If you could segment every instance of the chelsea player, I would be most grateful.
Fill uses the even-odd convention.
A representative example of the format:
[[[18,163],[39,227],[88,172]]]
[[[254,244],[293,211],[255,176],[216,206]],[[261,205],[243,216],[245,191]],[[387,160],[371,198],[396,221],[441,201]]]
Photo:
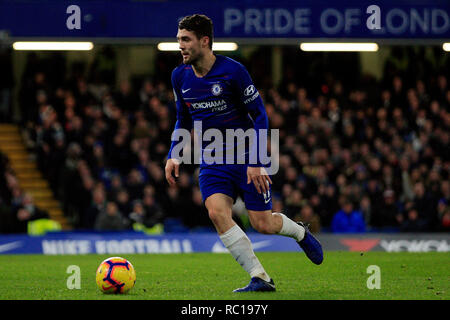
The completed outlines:
[[[244,66],[233,59],[213,53],[212,49],[213,35],[213,23],[206,15],[195,14],[181,19],[178,26],[177,39],[184,63],[173,70],[172,83],[176,102],[177,116],[175,130],[184,129],[190,131],[194,121],[201,121],[202,129],[214,128],[224,133],[226,129],[247,129],[254,128],[257,137],[261,129],[268,129],[268,120],[262,99],[255,88],[251,78]],[[274,281],[267,273],[254,253],[251,242],[245,233],[232,219],[232,206],[238,195],[242,196],[253,228],[264,234],[276,234],[294,238],[311,261],[316,264],[321,264],[323,260],[322,246],[303,223],[293,221],[283,214],[272,212],[271,189],[271,178],[257,156],[255,163],[236,164],[200,163],[199,184],[205,206],[222,242],[234,258],[251,277],[250,283],[245,287],[234,290],[234,292],[263,291],[275,291]],[[173,139],[165,169],[166,178],[170,186],[177,184],[173,174],[178,178],[180,161],[172,152],[178,142]],[[250,153],[255,152],[254,144],[245,152]]]

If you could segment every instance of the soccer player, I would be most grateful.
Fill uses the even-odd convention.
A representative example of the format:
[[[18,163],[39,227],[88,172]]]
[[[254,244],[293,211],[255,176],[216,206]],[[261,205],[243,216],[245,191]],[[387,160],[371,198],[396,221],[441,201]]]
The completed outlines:
[[[206,15],[194,14],[179,21],[177,38],[183,61],[181,65],[174,69],[171,79],[176,102],[177,116],[175,131],[180,129],[191,130],[195,121],[201,121],[202,130],[213,128],[223,132],[227,129],[247,129],[254,128],[257,138],[261,128],[268,130],[268,118],[261,98],[244,66],[233,59],[213,53],[212,49],[213,37],[213,23]],[[316,264],[321,264],[323,260],[322,247],[303,223],[293,221],[283,214],[272,212],[271,189],[271,179],[265,167],[257,156],[255,163],[250,163],[247,156],[245,164],[231,163],[207,163],[203,160],[200,165],[199,184],[205,206],[222,242],[234,258],[251,277],[250,283],[245,287],[234,290],[234,292],[263,291],[275,291],[274,281],[267,273],[254,253],[251,242],[245,233],[232,219],[232,206],[238,195],[242,196],[252,226],[259,232],[266,234],[278,234],[295,239],[311,261]],[[170,186],[176,185],[175,177],[179,176],[180,156],[174,155],[172,151],[180,141],[173,138],[165,169],[166,178]],[[252,146],[245,147],[246,155],[255,152],[255,138]],[[224,149],[237,146],[224,144]]]

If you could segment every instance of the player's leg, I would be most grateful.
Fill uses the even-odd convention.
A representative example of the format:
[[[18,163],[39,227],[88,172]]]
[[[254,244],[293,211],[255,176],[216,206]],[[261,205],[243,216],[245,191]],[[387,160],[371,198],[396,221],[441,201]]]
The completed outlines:
[[[209,217],[218,232],[219,236],[225,233],[230,229],[236,225],[236,224],[232,218],[232,211],[233,199],[229,196],[225,194],[221,193],[215,193],[207,197],[205,204],[208,211]]]
[[[256,210],[248,210],[249,215],[249,219],[253,227],[259,232],[266,234],[276,234],[290,237],[296,240],[296,241],[311,261],[316,264],[321,264],[323,260],[323,251],[320,243],[309,231],[307,227],[301,222],[295,222],[282,213],[273,213],[269,210],[258,211]]]
[[[210,218],[215,226],[221,240],[234,258],[252,278],[250,284],[243,288],[235,290],[239,292],[244,291],[275,291],[275,286],[254,253],[251,243],[244,231],[236,224],[232,218],[232,205],[237,196],[232,166],[225,167],[217,167],[201,168],[199,176],[199,184],[203,199]]]
[[[252,183],[241,183],[240,186],[243,192],[245,205],[249,213],[249,218],[252,225],[259,232],[267,234],[277,234],[294,238],[299,245],[303,250],[308,258],[315,264],[321,264],[323,260],[323,253],[321,244],[309,231],[307,227],[301,222],[295,222],[285,215],[281,213],[272,213],[271,185],[266,193],[260,194]]]
[[[256,277],[264,280],[270,282],[271,280],[253,251],[251,243],[244,231],[236,224],[232,218],[232,211],[233,199],[228,195],[220,193],[214,193],[206,199],[205,203],[209,216],[215,227],[218,233],[220,238],[224,245],[235,259],[249,274],[252,278]]]
[[[272,210],[254,211],[256,210],[248,210],[249,218],[251,224],[254,229],[261,233],[266,234],[277,234],[294,238],[298,242],[304,239],[305,232],[305,228],[292,220],[285,215],[281,213],[272,213]]]
[[[269,190],[263,193],[259,193],[253,183],[249,183],[241,180],[240,187],[242,189],[245,205],[248,211],[250,221],[254,229],[263,234],[278,234],[294,238],[298,242],[303,240],[305,233],[305,228],[290,219],[285,215],[281,213],[272,213],[272,192],[270,184],[269,186]]]

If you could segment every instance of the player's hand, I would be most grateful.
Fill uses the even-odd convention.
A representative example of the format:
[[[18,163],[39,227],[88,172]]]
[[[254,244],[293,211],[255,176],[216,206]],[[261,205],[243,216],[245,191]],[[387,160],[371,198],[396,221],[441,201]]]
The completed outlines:
[[[247,169],[247,184],[253,182],[259,194],[260,193],[265,193],[270,190],[269,189],[271,183],[272,185],[272,182],[265,168],[263,167],[250,167],[250,165]]]
[[[166,179],[168,182],[170,186],[174,186],[176,183],[176,181],[172,174],[173,170],[175,174],[175,177],[179,178],[179,171],[180,161],[176,159],[168,159],[165,168],[165,173]]]

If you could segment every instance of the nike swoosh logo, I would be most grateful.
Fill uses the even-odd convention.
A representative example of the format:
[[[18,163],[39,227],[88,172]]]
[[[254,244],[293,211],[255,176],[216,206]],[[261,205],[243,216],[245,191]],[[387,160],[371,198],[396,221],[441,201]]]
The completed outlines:
[[[227,248],[225,248],[221,242],[217,241],[213,246],[212,250],[211,251],[215,253],[225,253],[229,252]],[[268,246],[271,244],[271,240],[263,240],[265,241],[261,241],[252,243],[253,250],[257,250]]]
[[[182,89],[182,92],[183,94],[189,91],[190,90],[192,89],[190,88],[185,90]]]
[[[217,241],[216,241],[213,246],[211,250],[211,252],[216,253],[224,253],[228,252],[228,249],[227,249],[223,246],[221,242]]]
[[[271,200],[271,196],[270,191],[267,191],[267,193],[263,193],[265,204],[266,204]]]
[[[269,246],[271,244],[271,240],[263,240],[265,241],[261,241],[253,243],[252,244],[253,250],[255,250],[263,248]]]
[[[22,246],[22,242],[20,241],[16,241],[14,242],[8,243],[1,245],[0,246],[0,253],[12,250]]]

